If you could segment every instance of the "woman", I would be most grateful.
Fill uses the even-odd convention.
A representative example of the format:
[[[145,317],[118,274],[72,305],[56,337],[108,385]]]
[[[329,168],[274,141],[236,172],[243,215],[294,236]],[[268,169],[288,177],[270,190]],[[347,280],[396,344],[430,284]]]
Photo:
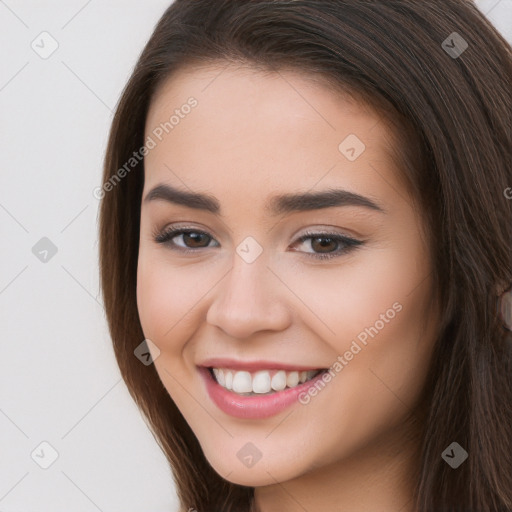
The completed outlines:
[[[502,307],[511,283],[512,203],[506,196],[512,182],[512,49],[469,0],[422,1],[292,0],[177,0],[165,12],[145,48],[118,104],[106,155],[100,221],[100,254],[102,289],[114,349],[124,380],[172,466],[182,511],[217,512],[321,510],[447,512],[512,511],[512,367],[510,326]]]

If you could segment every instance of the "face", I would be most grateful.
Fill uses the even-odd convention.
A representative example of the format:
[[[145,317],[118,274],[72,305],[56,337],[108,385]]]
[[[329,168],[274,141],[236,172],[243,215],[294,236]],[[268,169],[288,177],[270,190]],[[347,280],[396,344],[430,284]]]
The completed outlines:
[[[295,72],[264,73],[247,68],[209,66],[179,71],[156,94],[147,117],[146,134],[155,144],[146,155],[137,282],[138,311],[145,337],[152,342],[155,367],[162,382],[194,432],[209,462],[219,474],[238,485],[263,486],[299,478],[307,473],[347,461],[375,447],[373,457],[396,435],[423,388],[435,339],[437,315],[432,294],[431,255],[423,233],[425,227],[391,159],[387,129],[377,113]]]

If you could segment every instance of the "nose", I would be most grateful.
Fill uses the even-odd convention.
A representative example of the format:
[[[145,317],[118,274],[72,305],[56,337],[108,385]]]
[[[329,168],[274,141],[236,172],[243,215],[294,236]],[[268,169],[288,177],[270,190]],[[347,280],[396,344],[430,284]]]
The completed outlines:
[[[260,331],[280,331],[286,329],[291,323],[292,310],[289,306],[287,299],[285,286],[267,266],[266,261],[262,256],[252,263],[248,263],[235,254],[232,268],[216,287],[216,293],[208,310],[206,319],[208,323],[221,329],[228,335],[238,339],[247,338]]]

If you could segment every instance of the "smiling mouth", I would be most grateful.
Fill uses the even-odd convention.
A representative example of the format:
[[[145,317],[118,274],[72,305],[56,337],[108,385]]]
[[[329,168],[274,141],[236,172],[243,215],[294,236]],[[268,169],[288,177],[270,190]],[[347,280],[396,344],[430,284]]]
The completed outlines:
[[[327,371],[327,369],[321,369],[305,371],[269,370],[261,370],[252,372],[236,370],[227,368],[219,368],[207,367],[208,370],[215,381],[222,387],[239,395],[244,396],[270,395],[286,389],[294,388],[306,382]]]

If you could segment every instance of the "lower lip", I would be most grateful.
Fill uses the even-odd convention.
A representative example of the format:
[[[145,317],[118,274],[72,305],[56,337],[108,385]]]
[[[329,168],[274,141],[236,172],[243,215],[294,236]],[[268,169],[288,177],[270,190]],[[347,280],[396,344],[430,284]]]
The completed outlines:
[[[216,382],[209,370],[205,367],[198,367],[199,371],[205,382],[208,394],[214,403],[225,413],[238,418],[249,419],[262,419],[274,416],[298,401],[299,394],[306,392],[309,388],[314,386],[317,381],[322,379],[323,372],[310,380],[293,388],[287,389],[267,395],[242,396],[226,389]]]

